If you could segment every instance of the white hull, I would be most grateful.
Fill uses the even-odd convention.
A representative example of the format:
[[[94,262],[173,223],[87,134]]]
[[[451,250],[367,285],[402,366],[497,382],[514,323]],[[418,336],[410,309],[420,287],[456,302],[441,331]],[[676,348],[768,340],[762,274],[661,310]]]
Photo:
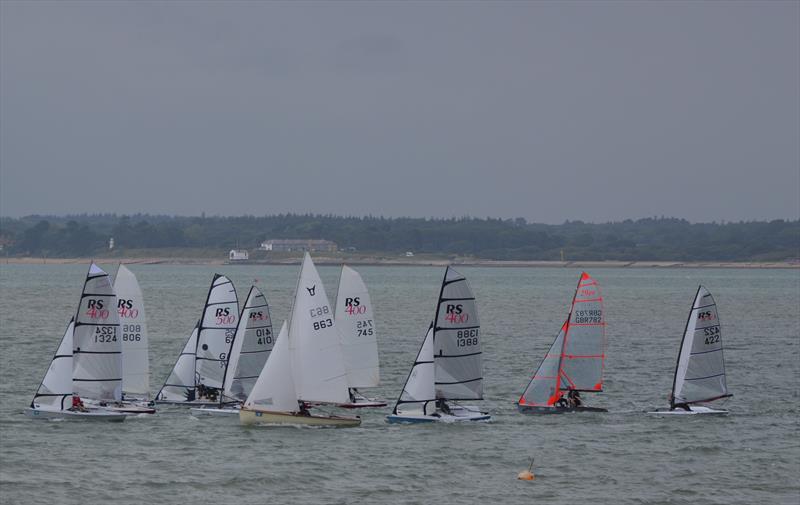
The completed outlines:
[[[222,407],[210,407],[191,408],[190,411],[192,415],[197,416],[224,416],[238,415],[240,411],[241,407],[237,405],[238,406]]]
[[[450,423],[468,421],[488,421],[492,418],[489,414],[482,412],[475,406],[451,406],[449,414],[438,410],[431,414],[427,415],[417,412],[412,412],[392,414],[386,417],[388,423],[410,424],[413,423],[428,423],[435,422]]]
[[[114,403],[102,403],[90,400],[83,400],[88,409],[106,409],[113,412],[128,414],[156,414],[156,409],[142,401],[125,401]]]
[[[123,413],[114,412],[103,409],[93,409],[85,412],[65,410],[63,411],[51,411],[39,409],[29,408],[24,413],[29,417],[36,419],[50,420],[57,419],[79,420],[90,421],[97,421],[120,422],[124,421],[127,415]]]
[[[327,427],[355,427],[361,425],[361,419],[357,417],[331,416],[307,415],[289,412],[280,412],[257,410],[242,408],[239,413],[240,422],[244,425],[301,425]]]
[[[727,415],[729,411],[720,409],[720,410],[698,405],[696,406],[692,405],[688,411],[681,408],[671,409],[673,410],[666,409],[647,412],[646,414],[664,416],[675,416],[698,415]]]

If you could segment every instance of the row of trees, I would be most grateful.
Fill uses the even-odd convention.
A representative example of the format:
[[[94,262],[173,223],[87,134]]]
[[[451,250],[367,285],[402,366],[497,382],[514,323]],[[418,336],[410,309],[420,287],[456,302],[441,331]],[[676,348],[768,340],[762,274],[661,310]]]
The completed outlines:
[[[104,214],[62,217],[54,216],[32,216],[18,219],[4,218],[0,219],[0,240],[9,255],[85,256],[100,254],[107,249],[109,238],[113,237],[118,250],[132,249],[189,248],[224,250],[236,247],[254,249],[263,240],[271,238],[322,238],[334,241],[343,249],[352,248],[361,252],[396,253],[410,250],[418,253],[453,254],[495,259],[559,260],[562,252],[571,260],[736,261],[777,261],[798,258],[800,246],[800,221],[775,220],[770,222],[696,223],[670,218],[651,218],[599,224],[569,221],[559,225],[528,223],[523,219],[464,218],[440,219],[365,217],[287,214],[258,217],[184,217],[143,215],[121,216]]]

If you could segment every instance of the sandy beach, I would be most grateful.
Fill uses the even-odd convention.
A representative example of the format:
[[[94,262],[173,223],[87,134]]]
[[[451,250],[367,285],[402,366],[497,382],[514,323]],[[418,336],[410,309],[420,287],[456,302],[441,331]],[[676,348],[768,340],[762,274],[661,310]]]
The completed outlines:
[[[440,266],[453,265],[491,267],[581,268],[743,268],[768,269],[800,269],[800,262],[693,262],[659,261],[528,261],[496,260],[472,258],[404,257],[372,256],[333,256],[320,254],[314,256],[315,263],[321,265],[340,265],[344,263],[351,265],[388,266]],[[91,261],[134,264],[207,265],[299,265],[303,257],[296,256],[233,262],[220,258],[156,257],[108,257],[86,258],[7,257],[2,262],[6,264],[85,264]]]

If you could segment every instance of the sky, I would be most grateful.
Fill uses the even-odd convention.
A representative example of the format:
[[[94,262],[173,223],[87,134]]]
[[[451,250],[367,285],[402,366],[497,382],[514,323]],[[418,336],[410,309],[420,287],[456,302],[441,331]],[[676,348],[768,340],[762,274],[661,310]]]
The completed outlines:
[[[424,217],[523,217],[532,222],[559,223],[568,220],[602,222],[664,215],[699,222],[800,218],[800,2],[296,2],[23,2],[0,0],[0,215],[100,213],[206,215],[261,215],[291,212]]]

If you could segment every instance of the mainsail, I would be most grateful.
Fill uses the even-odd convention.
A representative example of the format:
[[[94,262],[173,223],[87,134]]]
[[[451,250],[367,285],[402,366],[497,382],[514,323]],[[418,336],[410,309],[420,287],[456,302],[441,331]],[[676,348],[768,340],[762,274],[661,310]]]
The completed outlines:
[[[229,359],[224,378],[224,396],[244,401],[249,394],[267,360],[274,343],[273,329],[268,305],[265,297],[257,287],[253,286],[248,294],[244,307],[240,316],[236,334],[233,341],[229,355]]]
[[[483,373],[480,337],[480,325],[474,296],[464,276],[448,266],[445,274],[439,297],[433,331],[433,344],[436,398],[453,400],[482,399],[483,389]]]
[[[195,386],[196,382],[195,375],[196,347],[200,322],[199,320],[186,342],[182,351],[176,361],[170,374],[159,392],[156,396],[157,400],[161,401],[178,402],[191,401],[195,399]]]
[[[699,286],[687,322],[678,357],[670,403],[673,409],[676,405],[710,401],[732,396],[727,390],[723,352],[721,329],[716,304],[712,296],[703,286]]]
[[[122,344],[119,332],[119,318],[116,308],[116,297],[107,273],[92,262],[87,275],[75,321],[73,336],[73,381],[74,393],[80,396],[96,400],[120,401],[122,393]]]
[[[554,406],[561,396],[561,391],[573,390],[587,392],[601,392],[603,387],[603,373],[606,341],[603,299],[598,283],[584,271],[581,275],[570,309],[570,314],[519,400],[519,405],[544,406]]]
[[[345,403],[349,401],[347,377],[342,356],[339,333],[334,325],[334,314],[319,275],[309,254],[306,252],[298,281],[288,329],[289,345],[292,356],[292,368],[298,399],[309,402],[328,403]]]
[[[142,294],[137,280],[134,274],[120,263],[113,286],[117,296],[117,310],[120,322],[122,350],[123,372],[123,396],[149,399],[149,371],[148,338],[147,324]]]
[[[197,383],[211,389],[221,389],[223,385],[223,377],[227,366],[229,349],[235,336],[239,311],[238,301],[235,289],[232,282],[225,276],[215,274],[209,291],[201,320],[196,351],[196,363]]]
[[[72,343],[74,324],[74,319],[71,319],[61,340],[60,344],[40,385],[31,403],[31,408],[52,411],[61,411],[71,407],[71,400],[73,393],[73,383],[72,379],[73,367]]]
[[[433,324],[431,324],[424,339],[399,398],[392,413],[397,414],[399,409],[403,411],[402,405],[411,404],[418,407],[422,414],[426,414],[427,403],[436,401],[436,393],[434,383],[433,331]]]
[[[284,321],[274,346],[267,360],[265,365],[248,396],[244,405],[249,408],[263,408],[270,411],[287,412],[298,412],[297,394],[295,389],[292,370],[287,323]]]
[[[343,265],[336,300],[335,322],[340,334],[343,357],[349,386],[353,388],[372,387],[379,385],[379,364],[377,340],[374,322],[372,305],[368,291],[360,275],[353,269]]]

